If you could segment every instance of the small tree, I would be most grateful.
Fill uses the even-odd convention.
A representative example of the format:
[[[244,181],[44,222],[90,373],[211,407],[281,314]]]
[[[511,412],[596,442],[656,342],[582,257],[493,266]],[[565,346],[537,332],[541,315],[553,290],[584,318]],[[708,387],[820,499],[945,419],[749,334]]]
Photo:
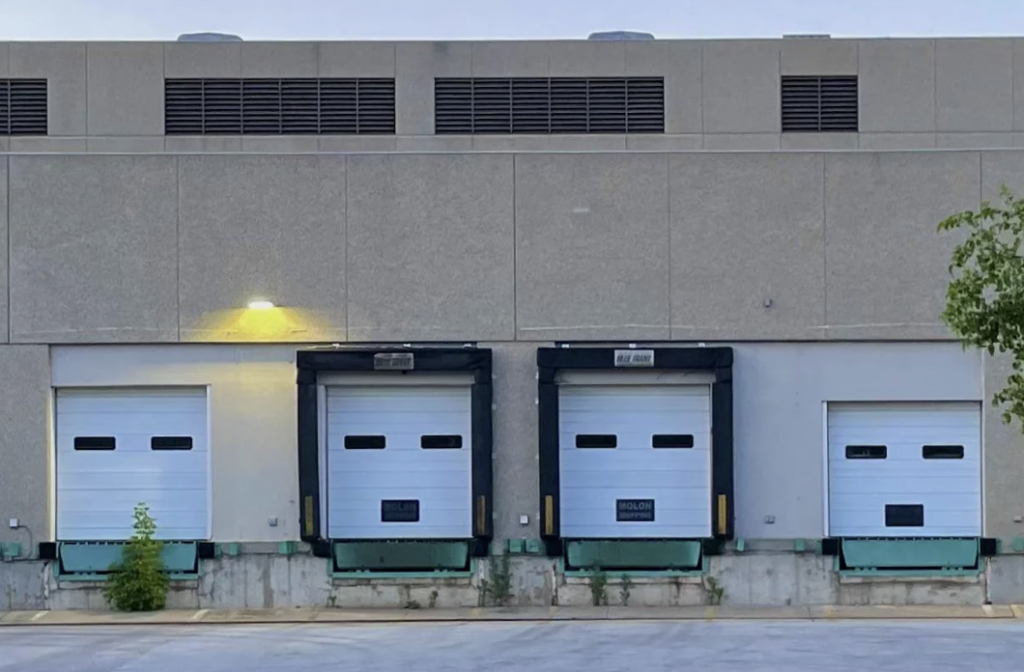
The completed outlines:
[[[1024,259],[1021,255],[1021,244],[1024,237],[1024,201],[1018,199],[1004,186],[1001,192],[1002,203],[997,205],[984,201],[977,212],[965,212],[951,216],[939,224],[939,231],[965,230],[967,237],[954,248],[949,269],[952,279],[947,289],[947,303],[942,318],[966,347],[977,347],[991,354],[1006,353],[1012,357],[1012,372],[1003,388],[994,395],[993,402],[1004,407],[1003,421],[1008,423],[1014,418],[1024,421]]]
[[[161,555],[163,543],[154,539],[156,525],[145,504],[141,503],[134,508],[134,534],[123,549],[121,561],[112,566],[105,588],[105,597],[114,608],[121,611],[155,611],[165,608],[169,581]]]

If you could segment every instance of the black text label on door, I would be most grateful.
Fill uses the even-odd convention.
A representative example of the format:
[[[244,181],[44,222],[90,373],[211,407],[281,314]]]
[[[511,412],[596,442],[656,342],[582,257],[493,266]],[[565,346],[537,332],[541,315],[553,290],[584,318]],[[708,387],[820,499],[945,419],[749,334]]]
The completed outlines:
[[[651,499],[618,499],[616,502],[616,518],[617,522],[653,522],[655,519],[655,500]]]

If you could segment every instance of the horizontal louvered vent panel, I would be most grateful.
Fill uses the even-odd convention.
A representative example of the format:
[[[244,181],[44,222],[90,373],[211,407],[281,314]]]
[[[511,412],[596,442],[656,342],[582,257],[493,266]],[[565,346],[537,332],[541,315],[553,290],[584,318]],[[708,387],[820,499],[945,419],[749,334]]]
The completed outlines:
[[[782,132],[858,132],[858,78],[854,76],[821,77],[813,76],[787,76],[782,78]]]
[[[0,80],[0,135],[48,135],[48,109],[47,79],[14,79],[12,80]]]
[[[339,79],[294,78],[286,79],[165,79],[165,133],[169,135],[305,135],[328,134],[395,134],[395,88],[393,79]]]
[[[435,133],[442,134],[539,134],[664,133],[664,78],[436,78],[435,83]]]

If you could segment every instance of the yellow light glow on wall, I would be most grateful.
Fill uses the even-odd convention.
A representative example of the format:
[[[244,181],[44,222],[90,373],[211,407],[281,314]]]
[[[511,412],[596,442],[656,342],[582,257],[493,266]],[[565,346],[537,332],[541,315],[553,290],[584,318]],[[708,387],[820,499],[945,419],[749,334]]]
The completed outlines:
[[[283,307],[260,297],[238,308],[207,311],[186,323],[182,329],[182,340],[188,342],[289,342],[338,341],[345,340],[345,331],[322,312],[296,307]]]

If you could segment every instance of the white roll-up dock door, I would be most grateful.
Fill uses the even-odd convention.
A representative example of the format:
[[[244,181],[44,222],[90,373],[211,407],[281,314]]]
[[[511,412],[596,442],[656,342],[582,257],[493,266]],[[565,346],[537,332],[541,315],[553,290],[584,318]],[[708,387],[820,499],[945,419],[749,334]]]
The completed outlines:
[[[622,374],[608,374],[609,381],[601,384],[561,384],[559,390],[559,459],[561,535],[568,539],[704,538],[712,535],[711,494],[711,384],[614,384],[612,376],[626,377]]]
[[[827,409],[829,496],[829,535],[835,537],[979,537],[982,533],[982,509],[981,406],[975,402],[958,403],[937,402],[933,403],[829,403]]]
[[[327,532],[331,539],[465,539],[473,537],[471,377],[463,376],[447,384],[326,385]]]
[[[56,533],[59,541],[116,541],[129,539],[133,532],[133,509],[139,503],[147,504],[157,526],[156,537],[167,540],[203,540],[209,538],[209,462],[206,388],[176,388],[68,389],[56,391]]]

